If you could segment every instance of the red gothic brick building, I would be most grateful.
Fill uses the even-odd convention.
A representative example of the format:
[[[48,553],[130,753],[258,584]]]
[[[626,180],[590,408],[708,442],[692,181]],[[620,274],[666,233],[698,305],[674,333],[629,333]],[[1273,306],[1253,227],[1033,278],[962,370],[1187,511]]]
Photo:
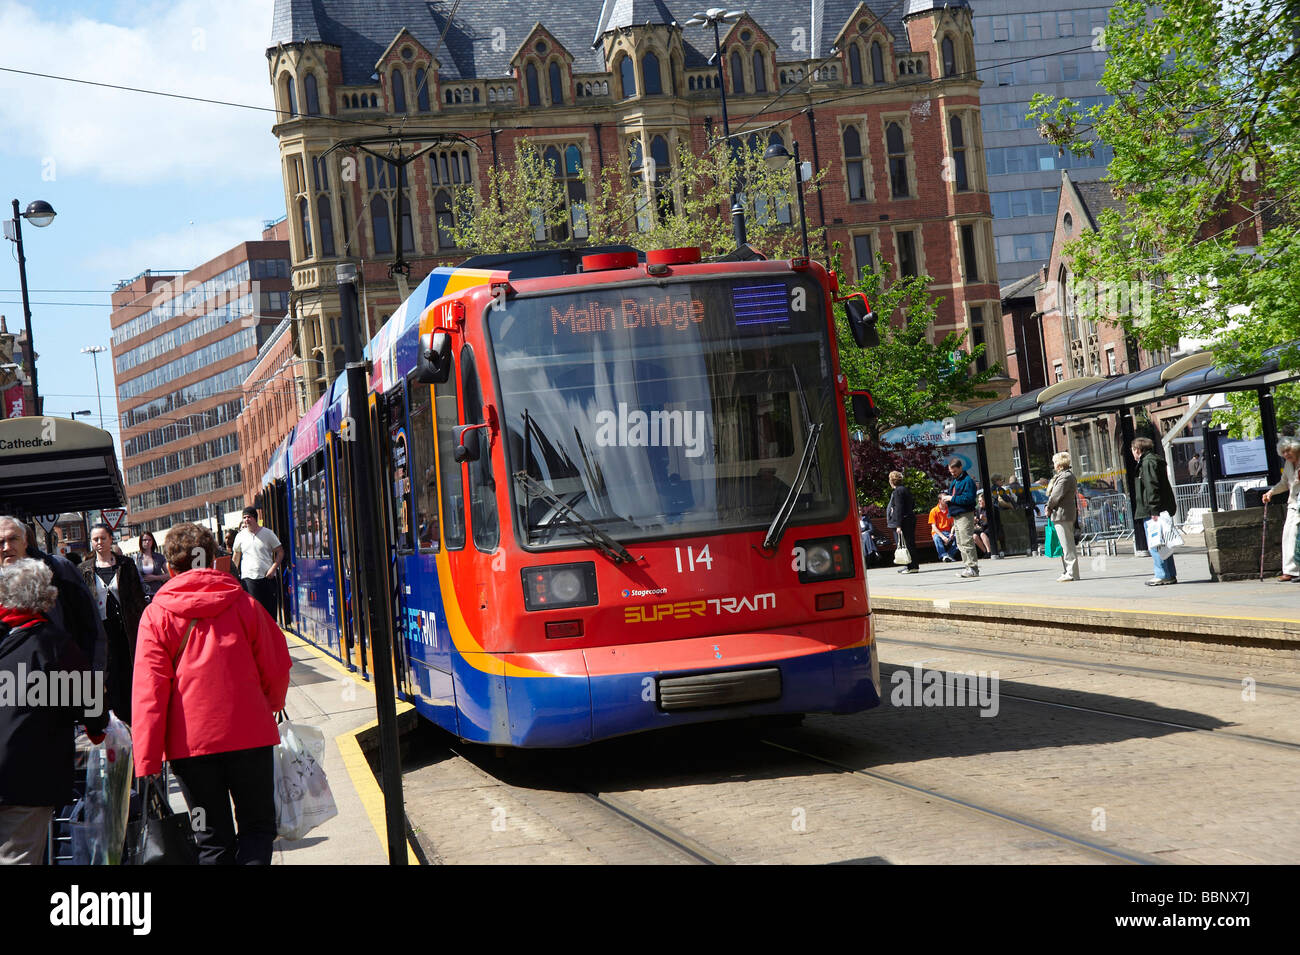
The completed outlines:
[[[681,142],[697,153],[721,133],[721,99],[711,30],[684,25],[695,9],[675,0],[564,0],[539,9],[539,23],[503,0],[467,4],[451,19],[452,3],[400,0],[380,6],[358,2],[277,0],[267,66],[280,116],[273,130],[279,141],[292,248],[295,354],[306,362],[300,404],[305,410],[343,368],[334,264],[341,260],[361,262],[363,319],[373,333],[406,294],[388,274],[397,224],[414,285],[436,265],[461,261],[473,251],[455,248],[447,227],[454,189],[467,182],[481,190],[490,165],[511,162],[522,139],[555,151],[557,174],[569,181],[570,226],[538,241],[581,244],[585,239],[578,171],[631,170],[634,155],[653,157],[663,170]],[[941,302],[936,335],[957,327],[990,347],[986,361],[1002,361],[999,299],[968,3],[907,0],[906,5],[828,0],[807,5],[754,0],[740,19],[721,25],[722,77],[732,130],[764,128],[828,173],[821,189],[808,197],[808,219],[842,249],[846,267],[866,268],[877,251],[904,273],[930,273]],[[342,140],[401,129],[404,157],[429,147],[401,173],[363,150],[331,149]]]

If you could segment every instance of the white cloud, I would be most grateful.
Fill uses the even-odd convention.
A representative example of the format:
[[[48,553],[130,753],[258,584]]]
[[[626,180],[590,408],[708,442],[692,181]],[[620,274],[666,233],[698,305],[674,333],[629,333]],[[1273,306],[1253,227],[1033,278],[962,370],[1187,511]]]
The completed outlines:
[[[145,184],[168,180],[211,185],[278,177],[278,150],[272,133],[273,113],[213,105],[8,73],[0,75],[0,128],[6,129],[0,148],[53,165],[58,179],[82,176],[113,184]],[[265,56],[271,25],[272,0],[183,1],[173,4],[141,5],[126,26],[75,16],[54,18],[49,9],[0,0],[0,36],[5,38],[5,65],[13,68],[267,107],[274,105]]]
[[[209,260],[242,242],[260,240],[262,232],[262,220],[246,218],[233,218],[192,225],[185,229],[138,238],[124,245],[106,245],[86,258],[79,267],[90,273],[105,274],[119,278],[128,278],[146,269],[190,269]]]

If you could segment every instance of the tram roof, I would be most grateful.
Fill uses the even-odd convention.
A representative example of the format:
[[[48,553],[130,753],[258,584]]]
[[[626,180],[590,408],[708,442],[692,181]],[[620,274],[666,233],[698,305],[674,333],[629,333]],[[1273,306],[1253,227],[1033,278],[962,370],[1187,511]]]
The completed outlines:
[[[107,431],[70,419],[30,416],[0,420],[0,508],[7,512],[28,515],[124,506],[126,500],[112,436]]]

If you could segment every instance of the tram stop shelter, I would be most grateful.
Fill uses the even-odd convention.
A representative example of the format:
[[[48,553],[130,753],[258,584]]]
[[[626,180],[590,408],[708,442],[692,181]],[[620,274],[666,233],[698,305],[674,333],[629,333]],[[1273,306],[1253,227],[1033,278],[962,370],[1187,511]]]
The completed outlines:
[[[125,506],[125,494],[112,436],[106,431],[72,419],[33,416],[0,420],[0,512],[23,518],[46,514]]]
[[[1235,369],[1216,366],[1212,352],[1199,352],[1159,365],[1118,376],[1073,378],[956,414],[954,424],[957,431],[976,431],[981,477],[988,503],[991,524],[1009,552],[1030,552],[1037,540],[1028,435],[1033,425],[1062,424],[1081,418],[1116,413],[1121,431],[1121,455],[1124,468],[1124,499],[1108,503],[1123,511],[1133,534],[1135,551],[1147,549],[1142,524],[1132,520],[1136,464],[1126,450],[1135,436],[1132,409],[1169,398],[1188,398],[1189,407],[1170,432],[1175,434],[1188,424],[1215,393],[1254,390],[1258,394],[1270,485],[1280,479],[1281,463],[1276,451],[1277,430],[1272,388],[1281,383],[1300,380],[1300,370],[1282,368],[1281,358],[1288,351],[1300,348],[1300,342],[1289,342],[1269,349],[1255,368]],[[985,436],[999,429],[1013,429],[1018,486],[993,487]],[[1215,456],[1206,450],[1211,464],[1209,486],[1213,486]],[[1019,507],[1008,506],[1008,491],[1018,499]],[[1012,473],[1009,460],[1003,473]],[[1004,437],[998,444],[1009,445]]]

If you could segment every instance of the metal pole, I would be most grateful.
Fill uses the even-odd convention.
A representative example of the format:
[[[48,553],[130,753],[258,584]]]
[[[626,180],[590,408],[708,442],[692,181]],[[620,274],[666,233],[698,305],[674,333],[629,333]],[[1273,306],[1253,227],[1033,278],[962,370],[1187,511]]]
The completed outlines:
[[[1273,394],[1269,388],[1262,387],[1257,390],[1262,429],[1265,446],[1269,486],[1275,486],[1281,479],[1282,462],[1277,450],[1278,438],[1276,424],[1276,415]]]
[[[406,832],[397,723],[392,634],[388,617],[378,601],[386,594],[379,574],[387,559],[380,530],[384,526],[377,506],[378,480],[372,471],[370,449],[372,441],[368,411],[368,366],[363,360],[357,330],[358,313],[355,265],[347,264],[337,267],[351,421],[348,434],[352,444],[353,489],[360,522],[352,535],[363,551],[364,603],[373,652],[373,667],[380,739],[381,783],[385,798],[386,828],[390,865],[407,864]]]
[[[1025,515],[1028,532],[1027,552],[1032,554],[1036,548],[1036,523],[1031,490],[1030,492],[1031,474],[1027,430],[1023,424],[1017,427],[1017,438],[1020,455],[1019,469],[1020,491],[1020,507]]]
[[[799,144],[796,139],[793,143],[801,228],[803,257],[808,260],[810,256],[807,223],[806,217],[802,169],[800,158],[800,149]]]
[[[826,227],[826,218],[823,192],[820,188],[816,194],[819,212],[819,220],[823,233],[823,239],[824,261],[829,263],[831,257],[828,231]],[[812,147],[813,163],[814,169],[822,168],[820,162],[814,112],[810,107],[806,112],[809,128]]]
[[[977,459],[981,474],[981,483],[984,493],[986,505],[986,515],[990,522],[992,534],[990,542],[997,549],[991,553],[1002,553],[1002,548],[1000,536],[1000,522],[997,505],[996,490],[992,485],[987,455],[985,432],[977,429]]]
[[[1130,513],[1134,534],[1134,551],[1148,551],[1145,533],[1145,523],[1136,518],[1136,480],[1137,462],[1133,459],[1131,447],[1135,436],[1133,421],[1128,409],[1120,408],[1117,413],[1119,418],[1123,443],[1122,455],[1125,465],[1125,484],[1130,506]],[[1211,505],[1214,509],[1213,483],[1211,484]]]
[[[724,134],[724,139],[727,143],[734,162],[737,145],[731,138],[729,124],[718,20],[711,20],[715,37],[715,50]],[[744,210],[737,197],[743,188],[743,182],[733,166],[732,171],[732,218],[735,242],[738,250],[747,244],[747,237]]]
[[[102,397],[100,385],[100,380],[98,375],[97,358],[98,354],[105,349],[101,346],[92,346],[86,349],[92,356],[94,366],[100,429],[104,430],[104,418],[102,406]]]
[[[21,295],[27,344],[24,353],[31,381],[32,408],[30,413],[38,417],[41,413],[41,404],[39,396],[36,363],[23,242],[22,237],[20,208],[18,199],[13,199],[12,203],[14,228],[19,270]]]

